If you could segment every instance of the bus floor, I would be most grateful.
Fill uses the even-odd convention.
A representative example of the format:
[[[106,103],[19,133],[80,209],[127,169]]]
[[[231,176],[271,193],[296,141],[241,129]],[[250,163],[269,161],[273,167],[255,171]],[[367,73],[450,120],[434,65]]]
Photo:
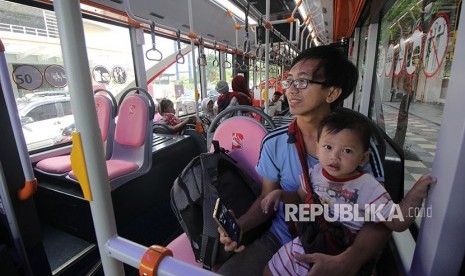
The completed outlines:
[[[72,234],[49,224],[46,222],[42,222],[43,243],[45,250],[53,275],[87,275],[94,267],[99,265],[100,261],[98,250],[96,243],[91,241],[87,241]],[[169,202],[157,204],[150,208],[126,225],[118,226],[118,235],[122,237],[147,247],[155,244],[165,246],[175,238],[181,234],[182,230],[175,216],[172,211]],[[125,265],[126,275],[137,275],[137,269]],[[95,271],[92,275],[98,275],[101,267]]]

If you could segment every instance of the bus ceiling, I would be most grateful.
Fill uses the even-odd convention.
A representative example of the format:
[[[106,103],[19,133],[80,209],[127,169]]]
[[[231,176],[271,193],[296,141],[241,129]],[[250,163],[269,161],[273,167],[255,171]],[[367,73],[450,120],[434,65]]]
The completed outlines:
[[[267,1],[270,9],[268,22],[272,23],[271,37],[274,43],[293,41],[296,45],[299,40],[308,40],[317,41],[317,44],[327,44],[335,42],[341,37],[352,33],[347,30],[333,26],[333,15],[337,7],[345,9],[347,14],[356,7],[365,4],[365,0],[262,0],[258,1],[242,0],[194,0],[192,10],[195,15],[193,31],[202,33],[196,33],[207,41],[216,41],[220,45],[228,45],[229,49],[237,48],[241,50],[245,39],[245,12],[249,14],[248,26],[253,27],[260,23],[265,26]],[[144,0],[128,0],[131,4],[132,13],[138,17],[155,22],[158,26],[156,33],[175,38],[176,34],[175,30],[179,30],[185,34],[190,32],[190,26],[187,1],[183,0],[160,1]],[[125,10],[124,0],[80,0],[83,13],[137,27],[149,27],[130,18]],[[252,48],[256,48],[260,39],[255,37],[258,31],[250,27],[249,38]],[[343,26],[351,18],[348,14],[346,20],[339,20],[339,25]],[[52,4],[52,0],[35,0],[39,2]],[[228,11],[232,12],[232,17],[228,16]],[[297,25],[300,32],[297,37]],[[163,25],[169,27],[164,29]]]

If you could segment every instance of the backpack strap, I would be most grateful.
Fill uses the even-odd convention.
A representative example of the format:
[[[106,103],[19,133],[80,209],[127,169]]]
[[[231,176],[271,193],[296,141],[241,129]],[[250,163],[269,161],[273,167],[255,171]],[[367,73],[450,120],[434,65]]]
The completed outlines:
[[[215,140],[212,140],[212,143],[214,147],[214,153],[218,153],[222,150],[221,149],[219,145],[219,141]]]
[[[310,182],[310,178],[308,165],[306,157],[306,152],[305,141],[295,119],[290,125],[288,130],[289,134],[293,136],[294,141],[301,165],[304,183],[307,189],[307,195],[305,199],[305,204],[321,204],[318,199],[318,195],[314,191]],[[326,220],[323,215],[320,214],[315,217],[319,230],[324,236],[326,249],[326,253],[334,256],[336,252],[340,252],[340,244],[336,240],[334,235],[335,231],[335,223],[331,223]],[[343,232],[343,239],[351,244],[355,240],[355,235],[342,224],[340,224]]]
[[[305,186],[307,189],[307,195],[304,203],[311,204],[320,204],[314,197],[314,192],[310,180],[308,164],[307,162],[305,142],[301,131],[297,124],[297,120],[295,120],[289,125],[288,132],[293,137],[290,142],[288,138],[288,143],[294,142],[299,159],[302,169],[303,178]],[[327,229],[327,222],[322,215],[316,216],[316,221],[323,232]]]
[[[211,270],[212,267],[215,263],[218,247],[219,239],[218,226],[212,218],[215,204],[218,197],[218,192],[216,188],[218,180],[218,160],[219,154],[210,154],[201,156],[202,178],[203,186],[204,190],[202,191],[203,197],[203,230],[201,244],[200,257],[205,269]]]

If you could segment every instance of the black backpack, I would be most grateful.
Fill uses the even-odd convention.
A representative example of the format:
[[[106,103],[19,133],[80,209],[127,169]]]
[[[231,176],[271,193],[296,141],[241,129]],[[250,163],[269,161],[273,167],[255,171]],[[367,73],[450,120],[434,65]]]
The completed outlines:
[[[217,198],[220,197],[222,202],[227,208],[233,210],[237,219],[246,212],[260,194],[261,186],[253,180],[239,164],[225,153],[224,149],[220,149],[218,142],[213,140],[215,151],[211,153],[203,153],[193,159],[184,169],[180,175],[175,181],[171,191],[171,206],[179,221],[181,226],[189,239],[197,262],[203,262],[204,268],[211,269],[213,265],[220,264],[229,258],[232,253],[224,251],[224,247],[219,241],[218,226],[212,217]],[[271,220],[243,234],[241,244],[249,244],[269,228]]]

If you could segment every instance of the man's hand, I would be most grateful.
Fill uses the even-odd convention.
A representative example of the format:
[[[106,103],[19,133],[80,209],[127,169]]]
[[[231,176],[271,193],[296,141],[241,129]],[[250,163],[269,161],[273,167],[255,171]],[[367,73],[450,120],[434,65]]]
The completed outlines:
[[[218,231],[220,234],[220,242],[225,245],[224,246],[225,251],[230,252],[228,251],[233,251],[237,253],[243,251],[245,248],[244,244],[238,247],[236,242],[231,240],[231,239],[219,226]]]

